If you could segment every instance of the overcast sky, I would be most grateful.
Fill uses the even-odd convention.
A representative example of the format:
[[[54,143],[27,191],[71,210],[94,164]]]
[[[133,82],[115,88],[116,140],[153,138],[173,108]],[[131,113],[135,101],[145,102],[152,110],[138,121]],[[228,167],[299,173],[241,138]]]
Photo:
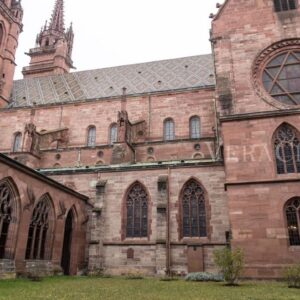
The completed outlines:
[[[79,70],[84,70],[151,61],[210,53],[209,33],[210,23],[209,14],[216,11],[216,2],[223,3],[223,1],[211,0],[83,0],[65,0],[65,23],[67,27],[73,21],[75,36],[73,55],[74,66]],[[35,38],[46,19],[50,19],[54,5],[56,0],[22,0],[24,11],[24,30],[20,37],[16,61],[18,66],[15,75],[16,79],[22,78],[21,69],[29,64],[29,57],[23,53],[35,46]]]

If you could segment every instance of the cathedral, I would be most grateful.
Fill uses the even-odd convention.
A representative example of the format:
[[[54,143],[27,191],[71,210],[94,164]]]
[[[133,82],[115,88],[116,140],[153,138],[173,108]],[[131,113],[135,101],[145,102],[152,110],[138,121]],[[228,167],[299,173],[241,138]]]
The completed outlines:
[[[300,9],[298,0],[227,0],[221,5],[217,4],[218,12],[211,15],[211,54],[78,72],[69,72],[73,67],[72,54],[74,34],[72,26],[64,28],[64,0],[56,0],[51,19],[37,35],[35,48],[27,50],[31,63],[23,68],[23,79],[14,81],[15,55],[22,30],[23,11],[20,0],[0,0],[0,277],[4,278],[33,273],[50,275],[59,272],[70,275],[100,272],[116,275],[138,272],[147,275],[182,275],[192,272],[216,272],[213,256],[214,250],[229,246],[242,249],[245,254],[245,277],[263,279],[280,278],[284,268],[300,262],[300,106]]]

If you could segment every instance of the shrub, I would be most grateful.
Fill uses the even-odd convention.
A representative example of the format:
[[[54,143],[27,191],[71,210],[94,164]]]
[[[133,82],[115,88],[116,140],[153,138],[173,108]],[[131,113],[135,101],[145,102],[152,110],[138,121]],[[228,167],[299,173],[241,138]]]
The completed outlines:
[[[224,277],[224,278],[228,285],[236,285],[238,280],[242,273],[244,268],[244,255],[243,251],[239,248],[232,250],[231,249],[226,247],[222,249],[214,251],[214,257],[215,263],[219,268]]]
[[[224,281],[224,277],[222,275],[218,274],[214,274],[206,272],[199,272],[195,273],[189,273],[185,278],[186,281],[202,281],[209,282],[207,281],[219,282]]]
[[[284,272],[284,278],[290,288],[300,288],[300,264],[298,265],[292,266],[285,269]]]

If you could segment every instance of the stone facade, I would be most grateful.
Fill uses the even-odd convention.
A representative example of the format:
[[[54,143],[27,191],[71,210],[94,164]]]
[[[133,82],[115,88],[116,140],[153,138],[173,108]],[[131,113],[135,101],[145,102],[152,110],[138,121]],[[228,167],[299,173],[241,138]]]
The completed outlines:
[[[300,196],[298,185],[300,178],[297,172],[278,172],[274,134],[282,124],[289,124],[296,132],[300,130],[298,105],[286,104],[265,90],[263,80],[266,65],[284,51],[291,53],[295,84],[299,83],[300,53],[299,27],[300,9],[297,1],[285,11],[275,11],[274,0],[239,1],[229,0],[219,7],[218,15],[213,15],[211,38],[214,56],[208,55],[142,64],[66,74],[70,66],[48,71],[44,63],[44,52],[49,45],[58,51],[61,44],[55,42],[51,26],[62,28],[63,1],[57,0],[50,27],[41,32],[39,41],[40,61],[35,61],[33,50],[31,74],[23,73],[31,78],[15,81],[11,93],[11,105],[0,110],[0,151],[20,163],[36,170],[40,173],[89,198],[89,205],[85,206],[88,216],[83,217],[82,224],[87,224],[87,239],[81,254],[80,267],[86,263],[91,272],[102,271],[113,274],[140,272],[147,274],[182,274],[199,271],[214,271],[213,251],[229,244],[234,248],[241,247],[246,253],[246,278],[281,278],[283,268],[299,262],[300,246],[291,244],[290,231],[285,208],[287,201]],[[138,200],[143,202],[144,208],[140,222],[147,222],[138,235],[129,231],[131,190],[135,185],[143,192]],[[197,224],[187,229],[186,199],[190,199],[189,193],[196,197],[198,205],[206,208],[196,217],[191,217],[193,210],[189,208],[190,220],[197,220]],[[67,46],[63,64],[70,58],[73,38],[71,29],[66,33],[59,29]],[[9,272],[14,266],[3,260],[0,265]],[[298,99],[300,92],[293,90],[286,97]],[[196,187],[197,193],[184,190],[189,185]],[[61,247],[52,251],[59,256]],[[27,261],[28,269],[36,262]],[[200,229],[196,235],[191,232],[196,228]],[[280,76],[274,77],[274,86]],[[83,231],[79,238],[83,244]],[[57,243],[62,243],[58,234]],[[299,144],[296,138],[294,146]]]

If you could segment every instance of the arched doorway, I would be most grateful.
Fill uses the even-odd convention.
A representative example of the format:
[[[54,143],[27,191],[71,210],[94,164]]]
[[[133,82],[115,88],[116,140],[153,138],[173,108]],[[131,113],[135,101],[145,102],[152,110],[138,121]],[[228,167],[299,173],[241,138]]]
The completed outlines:
[[[63,269],[64,275],[70,275],[70,271],[71,253],[72,238],[74,223],[74,219],[73,215],[72,210],[70,210],[67,216],[65,224],[64,238],[62,256],[61,262],[61,266]]]

